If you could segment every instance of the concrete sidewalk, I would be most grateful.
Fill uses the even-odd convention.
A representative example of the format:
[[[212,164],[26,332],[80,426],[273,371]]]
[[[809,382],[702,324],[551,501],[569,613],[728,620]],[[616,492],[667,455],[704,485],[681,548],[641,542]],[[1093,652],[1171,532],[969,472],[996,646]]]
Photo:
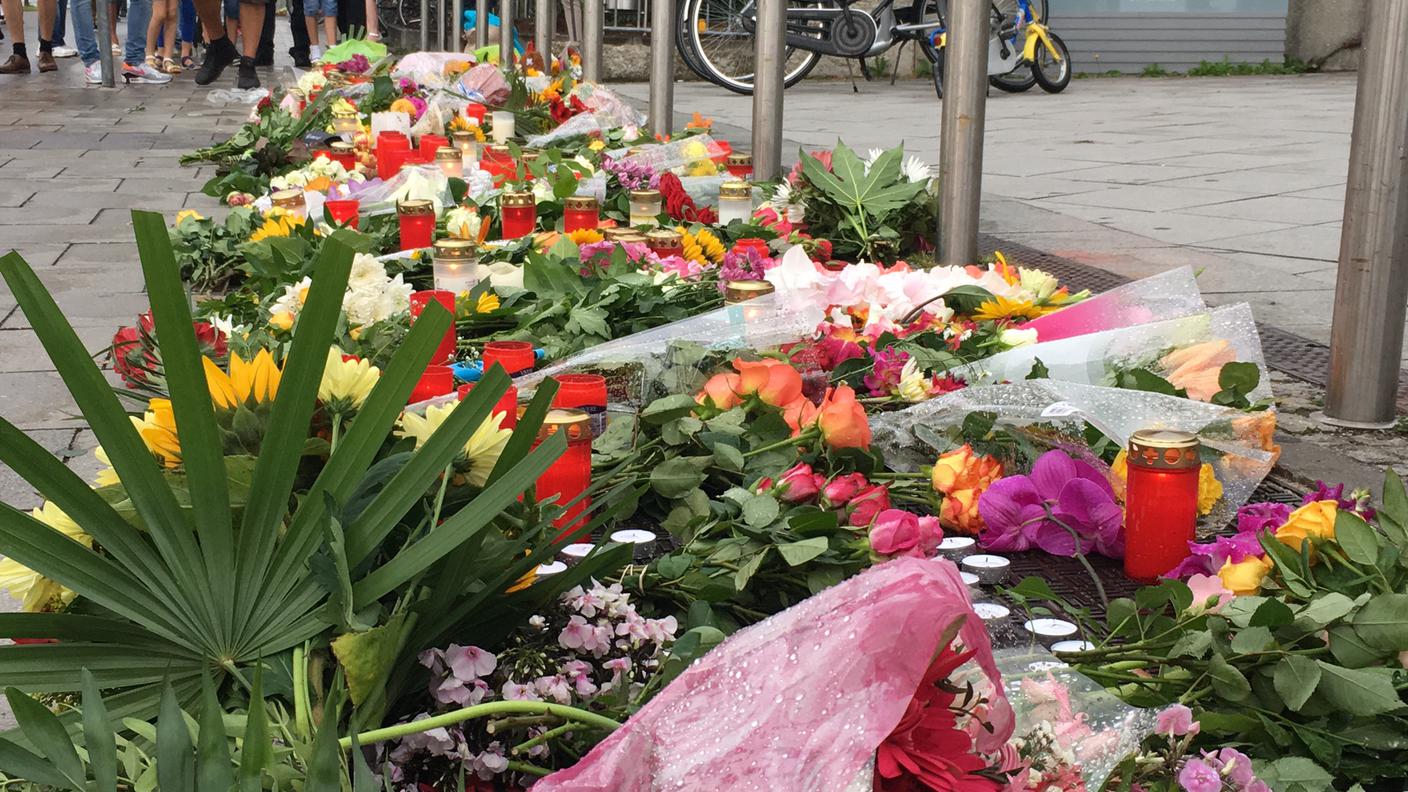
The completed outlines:
[[[1251,302],[1260,320],[1318,341],[1328,342],[1355,89],[1353,74],[1255,78],[1078,79],[1061,95],[991,93],[987,107],[983,229],[1036,248],[1136,278],[1185,263],[1202,270],[1200,281],[1211,303]],[[857,150],[905,143],[906,150],[933,164],[938,161],[940,105],[927,81],[861,83],[857,94],[849,82],[807,81],[787,91],[784,115],[785,157],[795,158],[798,147],[830,147],[839,138]],[[675,105],[745,129],[751,125],[751,100],[702,83],[677,83]],[[647,100],[648,85],[619,85],[632,99]]]

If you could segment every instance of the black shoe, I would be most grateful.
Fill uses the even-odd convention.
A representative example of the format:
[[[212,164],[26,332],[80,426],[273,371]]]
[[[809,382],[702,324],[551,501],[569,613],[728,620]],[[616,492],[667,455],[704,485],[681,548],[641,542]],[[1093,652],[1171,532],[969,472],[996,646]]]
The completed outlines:
[[[209,44],[206,49],[204,59],[199,68],[194,79],[197,85],[207,85],[217,80],[225,68],[237,59],[238,54],[234,46],[226,36]]]
[[[270,53],[267,54],[261,53],[256,55],[253,64],[256,67],[273,67],[273,55]]]
[[[307,69],[312,67],[312,63],[310,57],[310,53],[306,50],[301,51],[290,49],[289,53],[293,59],[295,67],[300,68]]]
[[[255,89],[260,87],[260,81],[255,70],[254,59],[246,57],[241,57],[238,72],[237,87],[241,90],[246,90]]]

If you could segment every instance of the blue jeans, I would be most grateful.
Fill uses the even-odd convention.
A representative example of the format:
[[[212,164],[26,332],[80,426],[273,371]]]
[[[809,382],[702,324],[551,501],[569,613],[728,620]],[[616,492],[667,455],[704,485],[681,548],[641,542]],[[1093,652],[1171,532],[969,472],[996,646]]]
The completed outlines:
[[[198,17],[192,0],[181,0],[179,5],[178,24],[178,33],[179,39],[182,43],[193,44],[195,40]]]
[[[64,30],[66,23],[66,11],[64,2],[59,2],[57,5],[57,11],[54,28],[51,36],[49,40],[54,47],[65,46]]]
[[[337,0],[303,0],[303,9],[305,18],[328,17],[336,18],[337,14]]]
[[[147,39],[147,29],[150,21],[152,10],[152,0],[128,0],[127,37],[125,45],[124,62],[132,66],[139,66],[144,62]]]
[[[76,47],[80,58],[85,65],[91,65],[99,60],[99,53],[94,26],[93,5],[94,0],[70,0],[69,11],[69,16],[72,21]],[[96,2],[107,2],[107,0],[96,0]]]

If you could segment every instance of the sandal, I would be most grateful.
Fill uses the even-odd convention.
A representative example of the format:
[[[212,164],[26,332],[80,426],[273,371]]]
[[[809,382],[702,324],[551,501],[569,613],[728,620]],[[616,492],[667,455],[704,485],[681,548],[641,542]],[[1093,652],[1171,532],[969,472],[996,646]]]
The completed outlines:
[[[181,68],[185,70],[195,69],[197,65],[195,60],[192,55],[181,56],[180,64]]]
[[[170,75],[179,75],[182,71],[182,67],[174,59],[167,57],[163,59],[161,70]]]
[[[161,62],[158,56],[154,55],[150,55],[145,58],[145,64],[155,70],[160,71]]]

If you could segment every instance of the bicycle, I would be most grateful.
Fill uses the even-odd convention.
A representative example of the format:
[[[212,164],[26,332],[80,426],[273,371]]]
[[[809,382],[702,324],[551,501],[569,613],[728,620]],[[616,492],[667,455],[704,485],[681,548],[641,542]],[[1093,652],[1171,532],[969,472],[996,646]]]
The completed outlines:
[[[991,13],[988,62],[989,84],[1006,92],[1023,92],[1038,84],[1048,93],[1059,93],[1068,86],[1072,76],[1069,52],[1063,40],[1046,26],[1046,0],[1008,0],[1001,4],[993,1],[990,5]],[[941,97],[945,42],[945,29],[938,29],[931,34],[937,55],[934,64],[934,80],[936,93]]]
[[[869,80],[866,58],[875,58],[894,47],[914,41],[932,65],[939,56],[931,32],[944,28],[938,0],[913,0],[910,6],[896,9],[896,0],[884,0],[871,11],[851,7],[854,0],[791,0],[786,13],[786,49],[784,55],[784,87],[791,87],[808,75],[824,54],[860,60],[862,71]],[[687,66],[703,78],[736,93],[751,94],[753,87],[754,34],[756,15],[756,0],[681,0],[675,42]]]

